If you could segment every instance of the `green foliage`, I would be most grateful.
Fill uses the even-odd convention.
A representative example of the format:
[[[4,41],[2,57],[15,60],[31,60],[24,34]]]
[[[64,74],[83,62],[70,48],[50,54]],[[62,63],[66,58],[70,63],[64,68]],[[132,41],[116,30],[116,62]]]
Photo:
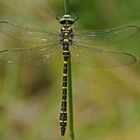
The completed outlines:
[[[74,115],[74,123],[76,136],[76,140],[89,140],[93,139],[100,140],[135,140],[139,139],[140,123],[140,73],[140,67],[139,62],[133,65],[118,68],[108,69],[92,69],[82,65],[72,64],[73,71]],[[60,140],[65,138],[60,137],[59,126],[59,116],[61,96],[61,85],[62,67],[61,62],[56,62],[59,64],[39,68],[27,67],[12,65],[4,65],[0,64],[0,140]],[[75,17],[74,13],[78,14],[80,18],[75,26],[75,30],[94,29],[100,29],[123,25],[132,24],[140,25],[140,21],[139,17],[140,9],[139,10],[140,0],[85,0],[71,0],[70,5],[71,12]],[[60,27],[55,18],[58,12],[63,14],[64,8],[63,1],[57,0],[54,1],[50,0],[26,0],[22,1],[14,0],[0,0],[0,20],[4,20],[24,26],[30,26],[49,31],[58,31]],[[122,51],[133,53],[139,60],[140,52],[140,40],[139,35],[129,40],[124,42],[118,47]],[[0,35],[0,49],[11,48],[16,48],[20,45],[3,35]],[[69,139],[68,134],[67,133],[65,139]]]

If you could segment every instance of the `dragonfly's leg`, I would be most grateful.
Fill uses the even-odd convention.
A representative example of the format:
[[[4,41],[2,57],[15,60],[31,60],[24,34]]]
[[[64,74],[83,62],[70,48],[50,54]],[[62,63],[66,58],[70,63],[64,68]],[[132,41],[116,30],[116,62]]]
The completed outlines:
[[[59,22],[59,18],[60,19],[58,15],[56,15],[56,18]]]

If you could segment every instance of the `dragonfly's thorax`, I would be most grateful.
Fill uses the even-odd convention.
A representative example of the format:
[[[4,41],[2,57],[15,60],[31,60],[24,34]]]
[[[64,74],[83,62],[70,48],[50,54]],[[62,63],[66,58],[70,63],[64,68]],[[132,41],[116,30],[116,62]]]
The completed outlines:
[[[71,25],[65,24],[67,25],[63,25],[61,28],[60,37],[60,42],[63,46],[68,45],[69,47],[72,43],[73,37],[73,30]]]

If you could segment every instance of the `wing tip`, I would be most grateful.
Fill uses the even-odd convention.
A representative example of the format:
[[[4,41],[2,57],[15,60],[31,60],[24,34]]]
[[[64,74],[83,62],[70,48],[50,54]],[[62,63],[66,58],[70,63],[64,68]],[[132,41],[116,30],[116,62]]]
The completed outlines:
[[[127,53],[123,53],[123,54],[131,56],[133,59],[134,60],[133,63],[130,64],[132,64],[136,63],[138,60],[133,54]]]

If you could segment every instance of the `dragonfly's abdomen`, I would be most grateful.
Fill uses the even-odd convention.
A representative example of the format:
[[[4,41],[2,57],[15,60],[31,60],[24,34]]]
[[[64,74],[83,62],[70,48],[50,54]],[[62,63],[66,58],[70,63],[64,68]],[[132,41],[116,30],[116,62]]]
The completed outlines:
[[[68,64],[69,54],[69,50],[68,46],[66,47],[67,46],[63,46],[63,54],[64,60],[63,75],[63,81],[62,96],[62,102],[61,106],[60,119],[61,133],[62,137],[65,133],[65,132],[67,124],[67,80],[68,74],[67,76],[68,72]]]

